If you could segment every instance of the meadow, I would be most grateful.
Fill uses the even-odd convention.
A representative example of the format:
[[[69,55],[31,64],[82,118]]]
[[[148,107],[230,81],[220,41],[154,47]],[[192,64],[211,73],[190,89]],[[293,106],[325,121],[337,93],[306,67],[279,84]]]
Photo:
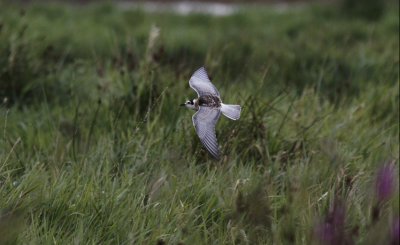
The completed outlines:
[[[372,18],[345,12],[340,5],[290,5],[283,10],[270,6],[244,7],[233,15],[219,17],[203,14],[148,13],[138,9],[124,9],[108,3],[81,6],[53,3],[24,5],[0,1],[0,244],[383,244],[392,244],[398,235],[399,209],[399,25],[398,4],[384,5],[380,16]],[[222,159],[215,162],[203,147],[194,130],[191,119],[193,112],[178,105],[197,95],[188,85],[191,74],[203,64],[225,103],[242,105],[241,119],[233,121],[221,116],[215,127]]]

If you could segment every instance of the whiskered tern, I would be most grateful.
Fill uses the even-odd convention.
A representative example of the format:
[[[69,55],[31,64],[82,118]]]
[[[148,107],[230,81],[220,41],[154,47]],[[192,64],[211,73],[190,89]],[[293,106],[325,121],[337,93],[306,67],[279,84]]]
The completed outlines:
[[[199,98],[191,99],[180,105],[185,106],[193,110],[197,111],[192,117],[192,119],[195,130],[204,146],[207,150],[214,158],[218,159],[220,158],[219,154],[217,141],[215,133],[215,125],[221,113],[232,120],[236,120],[240,118],[241,106],[239,105],[230,105],[222,103],[219,92],[211,82],[204,67],[201,67],[193,74],[189,81],[189,85],[197,92]]]

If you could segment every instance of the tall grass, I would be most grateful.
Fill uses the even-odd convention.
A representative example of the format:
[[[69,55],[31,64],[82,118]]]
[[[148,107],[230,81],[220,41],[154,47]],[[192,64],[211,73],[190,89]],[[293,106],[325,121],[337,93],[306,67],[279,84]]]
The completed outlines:
[[[349,18],[336,6],[290,7],[283,12],[276,12],[269,7],[245,8],[232,16],[216,17],[200,14],[181,16],[170,13],[146,13],[139,10],[122,10],[112,4],[99,4],[81,7],[58,4],[33,4],[26,6],[0,2],[0,243],[19,244],[258,244],[373,244],[377,241],[391,243],[393,222],[398,221],[399,121],[399,17],[393,6],[386,6],[380,19],[372,21],[361,18]],[[223,161],[216,162],[207,154],[193,129],[190,112],[178,106],[196,95],[187,83],[193,71],[203,64],[225,102],[243,105],[241,119],[235,122],[221,116],[215,128]],[[378,168],[389,165],[393,175],[388,183],[392,188],[384,198],[377,194]]]

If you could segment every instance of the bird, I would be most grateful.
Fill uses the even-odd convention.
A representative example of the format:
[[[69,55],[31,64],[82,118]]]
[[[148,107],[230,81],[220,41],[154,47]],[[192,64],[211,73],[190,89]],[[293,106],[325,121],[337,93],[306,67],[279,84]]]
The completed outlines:
[[[202,143],[207,150],[215,159],[220,160],[220,155],[218,149],[218,145],[215,130],[215,125],[221,113],[230,119],[235,120],[240,119],[241,107],[240,105],[223,104],[217,89],[210,80],[204,67],[201,67],[194,72],[189,81],[190,87],[196,91],[198,98],[188,100],[182,105],[196,111],[197,111],[192,117],[193,124],[196,132]]]

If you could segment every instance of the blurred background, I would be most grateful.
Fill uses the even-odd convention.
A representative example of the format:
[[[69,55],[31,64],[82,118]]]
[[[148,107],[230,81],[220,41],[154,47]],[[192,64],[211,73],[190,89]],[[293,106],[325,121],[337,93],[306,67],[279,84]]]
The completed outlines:
[[[0,1],[0,244],[325,244],[398,244],[399,236],[399,22],[398,1],[369,0],[279,1],[78,1]],[[222,159],[217,163],[208,155],[194,131],[191,119],[193,112],[178,106],[197,95],[188,85],[189,77],[201,66],[205,66],[212,81],[219,90],[224,103],[242,105],[241,120],[234,121],[221,117],[215,127]]]

